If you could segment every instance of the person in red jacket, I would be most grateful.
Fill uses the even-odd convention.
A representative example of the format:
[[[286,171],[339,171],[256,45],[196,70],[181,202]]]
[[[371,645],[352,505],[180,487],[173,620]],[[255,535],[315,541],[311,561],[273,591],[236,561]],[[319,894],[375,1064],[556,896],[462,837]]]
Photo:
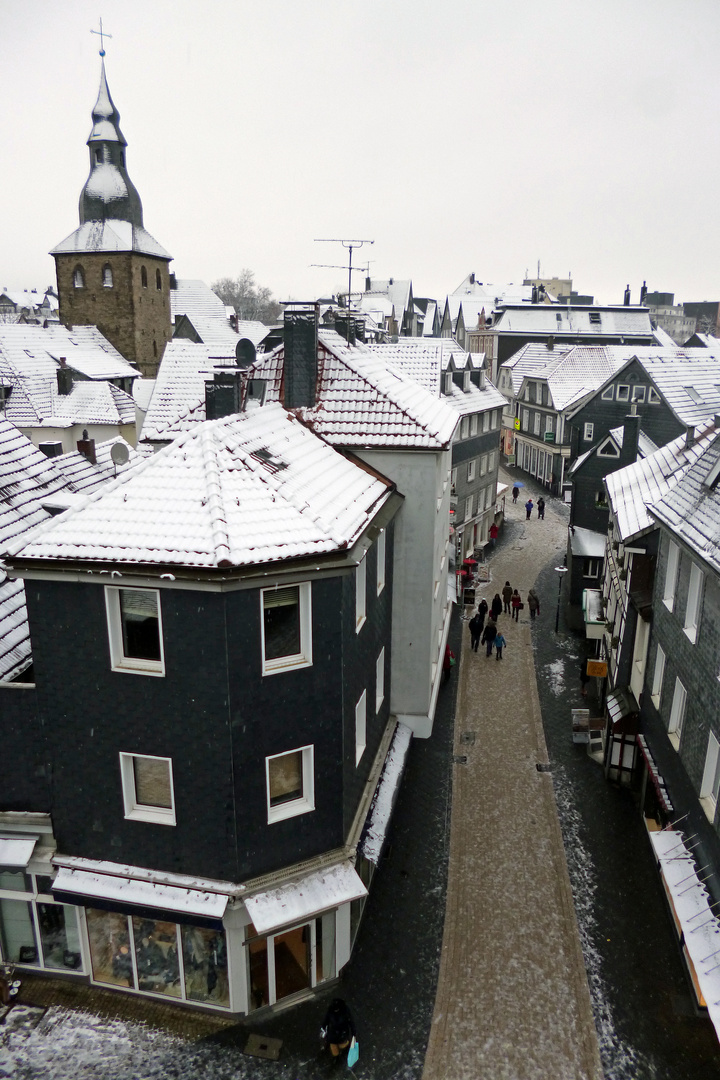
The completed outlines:
[[[493,522],[489,530],[489,535],[491,547],[494,548],[496,544],[497,537],[499,532],[497,524]]]

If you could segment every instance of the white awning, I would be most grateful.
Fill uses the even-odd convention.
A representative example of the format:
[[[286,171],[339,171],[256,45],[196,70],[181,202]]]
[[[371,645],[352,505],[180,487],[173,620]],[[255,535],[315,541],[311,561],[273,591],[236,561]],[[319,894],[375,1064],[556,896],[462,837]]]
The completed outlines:
[[[134,905],[140,908],[156,908],[186,916],[193,915],[219,920],[223,917],[228,901],[228,896],[224,895],[123,877],[77,870],[63,867],[59,871],[52,885],[53,893],[71,894],[90,900],[96,898],[125,905]]]
[[[0,866],[26,868],[32,855],[35,846],[37,842],[37,838],[0,838]]]
[[[328,869],[314,872],[299,880],[255,895],[245,899],[245,905],[258,934],[269,933],[283,926],[304,921],[322,912],[367,895],[367,890],[350,862],[346,862]]]

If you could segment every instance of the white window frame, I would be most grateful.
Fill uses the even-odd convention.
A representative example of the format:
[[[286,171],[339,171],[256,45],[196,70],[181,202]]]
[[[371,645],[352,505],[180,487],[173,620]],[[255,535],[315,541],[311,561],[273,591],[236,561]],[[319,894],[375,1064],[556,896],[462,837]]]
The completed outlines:
[[[482,415],[482,428],[483,434],[490,430],[490,413],[485,411]]]
[[[630,389],[629,385],[622,384],[616,386],[616,401],[625,402],[629,402]]]
[[[496,451],[491,451],[488,455],[488,472],[492,472],[494,470],[495,466]]]
[[[384,701],[385,693],[385,649],[384,645],[378,656],[376,663],[376,682],[375,711],[377,715]]]
[[[670,612],[673,612],[674,608],[680,560],[680,548],[672,539],[669,543],[663,597],[663,603]]]
[[[646,396],[646,385],[636,385],[632,387],[631,398],[632,402],[640,403],[644,403]]]
[[[651,699],[657,710],[659,710],[662,693],[664,679],[666,659],[666,654],[659,643],[656,649],[656,654],[651,693]]]
[[[708,738],[708,743],[700,792],[700,799],[708,819],[713,823],[720,790],[720,743],[714,733],[710,732]]]
[[[702,591],[704,575],[696,563],[692,562],[686,606],[685,617],[684,633],[694,645],[696,641],[700,618]]]
[[[594,422],[585,422],[583,428],[583,441],[592,441],[594,433]]]
[[[488,454],[483,454],[480,458],[480,476],[484,476],[488,469]]]
[[[478,414],[471,414],[470,421],[470,437],[477,435],[478,429]]]
[[[293,582],[291,583],[279,583],[275,586],[260,590],[260,616],[262,676],[312,666],[312,593],[311,582]],[[264,596],[288,587],[297,587],[299,601],[300,653],[270,659],[266,659],[265,650]]]
[[[160,660],[124,656],[122,618],[120,600],[120,593],[123,587],[105,586],[105,598],[109,645],[112,671],[139,674],[157,677],[164,677],[165,673],[164,647],[160,591],[156,589],[134,588],[130,591],[140,591],[154,594],[157,602],[159,644],[160,648]]]
[[[466,498],[465,503],[465,513],[464,520],[468,521],[472,518],[473,514],[473,496],[472,494]]]
[[[545,432],[554,432],[554,418],[551,414],[547,414],[545,420]]]
[[[355,574],[356,598],[356,633],[359,633],[367,618],[367,592],[366,571],[367,567],[366,556],[364,555],[362,561],[357,565]]]
[[[603,390],[601,397],[602,400],[613,400],[614,396],[615,389],[613,385],[611,385]]]
[[[124,807],[124,817],[127,819],[172,826],[176,826],[176,821],[172,759],[155,755],[120,752],[119,756]],[[150,806],[137,802],[134,763],[135,759],[140,760],[153,760],[166,762],[168,766],[171,802],[171,808]]]
[[[446,372],[444,375],[444,391],[445,395],[451,395],[452,393],[453,381],[451,372]]]
[[[468,416],[464,416],[461,421],[460,436],[461,439],[465,439],[468,437],[469,425],[469,420]]]
[[[377,560],[376,579],[376,589],[378,597],[382,592],[386,583],[386,531],[382,530],[377,538],[376,555]]]
[[[529,431],[530,419],[530,413],[529,409],[523,407],[521,411],[522,415],[522,430],[526,432]]]
[[[270,755],[265,758],[266,786],[266,799],[269,824],[307,813],[315,810],[314,793],[314,745],[301,746],[280,754]],[[295,753],[302,753],[302,770],[303,794],[300,798],[275,806],[271,806],[270,795],[270,762]]]
[[[668,727],[668,733],[671,739],[673,746],[678,750],[684,724],[687,700],[687,692],[680,678],[676,676],[672,703]]]
[[[364,690],[355,707],[355,758],[356,768],[359,764],[365,751],[367,743],[367,691]]]
[[[539,436],[541,432],[541,414],[537,410],[534,414],[533,425],[533,431],[534,435]]]
[[[658,404],[661,400],[660,394],[652,387],[648,387],[648,403],[653,404]]]
[[[472,460],[468,462],[467,469],[467,482],[470,483],[475,480],[476,466],[476,459],[472,459]]]
[[[451,488],[456,490],[457,484],[457,479],[458,471],[457,473],[457,467],[451,470]]]

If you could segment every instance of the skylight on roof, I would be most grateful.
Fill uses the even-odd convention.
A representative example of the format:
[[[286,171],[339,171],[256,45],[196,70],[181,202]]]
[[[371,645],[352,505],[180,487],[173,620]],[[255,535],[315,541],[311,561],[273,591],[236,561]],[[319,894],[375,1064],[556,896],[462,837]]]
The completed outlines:
[[[695,404],[701,404],[703,399],[699,393],[694,388],[689,386],[682,387]]]

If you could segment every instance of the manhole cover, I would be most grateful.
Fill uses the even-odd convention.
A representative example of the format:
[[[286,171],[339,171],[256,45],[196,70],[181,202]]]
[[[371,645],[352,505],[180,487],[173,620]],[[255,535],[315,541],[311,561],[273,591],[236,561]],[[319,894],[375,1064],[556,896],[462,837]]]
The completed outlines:
[[[244,1052],[247,1055],[273,1060],[278,1060],[282,1044],[282,1040],[273,1038],[265,1037],[255,1034],[251,1034],[248,1039]]]
[[[543,773],[547,773],[551,772],[551,765],[548,763],[537,763],[536,766],[537,771]]]
[[[467,764],[467,755],[453,755],[453,762],[457,764]]]
[[[471,745],[475,745],[476,736],[476,732],[472,731],[467,731],[462,733],[460,741],[462,744]]]

